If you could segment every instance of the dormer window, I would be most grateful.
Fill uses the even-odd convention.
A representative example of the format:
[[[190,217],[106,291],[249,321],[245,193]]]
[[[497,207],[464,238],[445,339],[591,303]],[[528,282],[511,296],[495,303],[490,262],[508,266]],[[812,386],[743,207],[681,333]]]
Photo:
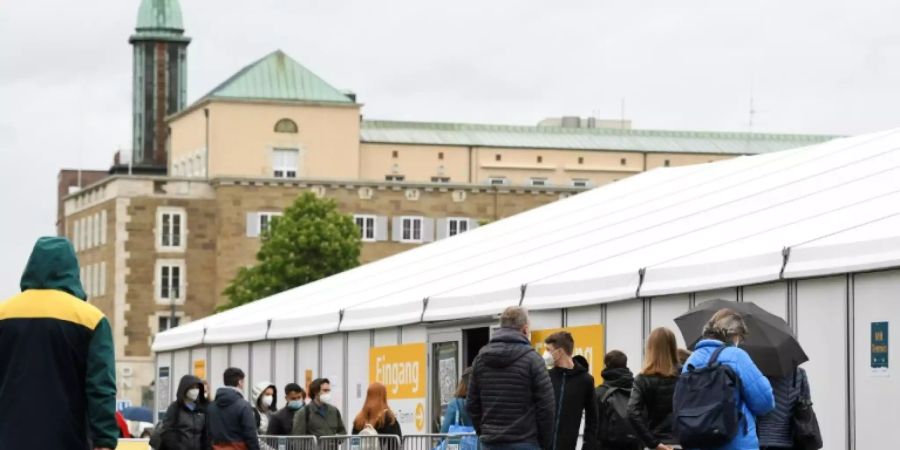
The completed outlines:
[[[292,120],[287,118],[283,118],[275,124],[274,131],[278,133],[298,133],[298,127],[296,123]]]

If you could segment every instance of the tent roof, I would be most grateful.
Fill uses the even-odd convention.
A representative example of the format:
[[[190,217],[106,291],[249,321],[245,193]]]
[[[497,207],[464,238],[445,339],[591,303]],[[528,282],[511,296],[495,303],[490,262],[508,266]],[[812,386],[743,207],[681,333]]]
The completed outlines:
[[[900,139],[899,129],[778,152],[686,167],[657,169],[442,240],[159,334],[153,348],[160,351],[199,345],[292,337],[493,315],[509,305],[520,303],[532,309],[570,307],[635,298],[697,291],[777,280],[900,266]]]

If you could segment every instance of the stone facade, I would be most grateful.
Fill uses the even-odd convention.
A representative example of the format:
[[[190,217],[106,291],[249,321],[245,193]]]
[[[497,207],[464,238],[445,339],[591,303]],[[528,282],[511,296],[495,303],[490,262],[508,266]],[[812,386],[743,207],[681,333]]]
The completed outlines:
[[[99,307],[108,317],[114,330],[119,387],[123,397],[138,405],[153,378],[154,366],[151,350],[153,336],[159,331],[160,319],[166,321],[174,315],[183,323],[209,315],[225,300],[221,295],[240,267],[253,265],[261,240],[248,231],[248,215],[282,212],[302,193],[309,191],[336,201],[340,210],[350,215],[360,214],[384,217],[386,226],[381,240],[363,243],[360,263],[368,263],[423,244],[399,242],[394,217],[413,216],[434,221],[454,217],[484,223],[501,219],[579,192],[572,188],[515,188],[486,186],[252,179],[215,179],[208,182],[167,177],[113,176],[65,199],[65,233],[76,245],[85,283],[91,293],[89,301]],[[161,245],[161,214],[178,214],[182,220],[179,234],[183,244],[176,249]],[[161,295],[162,265],[180,267],[178,299],[164,299]]]

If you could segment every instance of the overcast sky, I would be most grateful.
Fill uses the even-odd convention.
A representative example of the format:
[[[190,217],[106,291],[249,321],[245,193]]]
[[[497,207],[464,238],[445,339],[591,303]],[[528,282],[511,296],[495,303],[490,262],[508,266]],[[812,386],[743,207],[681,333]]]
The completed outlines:
[[[188,50],[189,102],[194,100],[241,68],[279,47],[338,88],[357,91],[366,118],[532,124],[548,116],[573,115],[619,118],[623,97],[627,116],[637,128],[747,131],[751,95],[756,99],[755,131],[843,134],[855,134],[898,126],[900,87],[900,2],[891,0],[695,1],[613,1],[461,0],[440,2],[416,0],[181,0],[185,26],[193,41]],[[115,150],[130,148],[132,53],[127,39],[134,29],[139,0],[35,0],[0,3],[0,163],[4,168],[0,204],[6,218],[0,234],[0,298],[13,294],[35,238],[55,232],[56,176],[60,168],[108,168]]]

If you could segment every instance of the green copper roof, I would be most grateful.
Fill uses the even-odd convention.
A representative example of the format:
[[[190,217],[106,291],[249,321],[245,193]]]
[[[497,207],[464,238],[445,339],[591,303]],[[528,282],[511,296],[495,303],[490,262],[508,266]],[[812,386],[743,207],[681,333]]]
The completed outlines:
[[[287,101],[326,102],[353,104],[352,100],[280,50],[278,50],[247,66],[207,94],[204,98]]]
[[[383,121],[366,120],[361,125],[361,141],[371,143],[411,144],[515,148],[597,150],[716,154],[758,154],[805,146],[832,140],[838,136],[816,135],[716,132],[613,129],[601,129],[500,125]]]
[[[137,26],[137,31],[165,30],[184,31],[181,10],[178,0],[142,0],[138,13]]]

